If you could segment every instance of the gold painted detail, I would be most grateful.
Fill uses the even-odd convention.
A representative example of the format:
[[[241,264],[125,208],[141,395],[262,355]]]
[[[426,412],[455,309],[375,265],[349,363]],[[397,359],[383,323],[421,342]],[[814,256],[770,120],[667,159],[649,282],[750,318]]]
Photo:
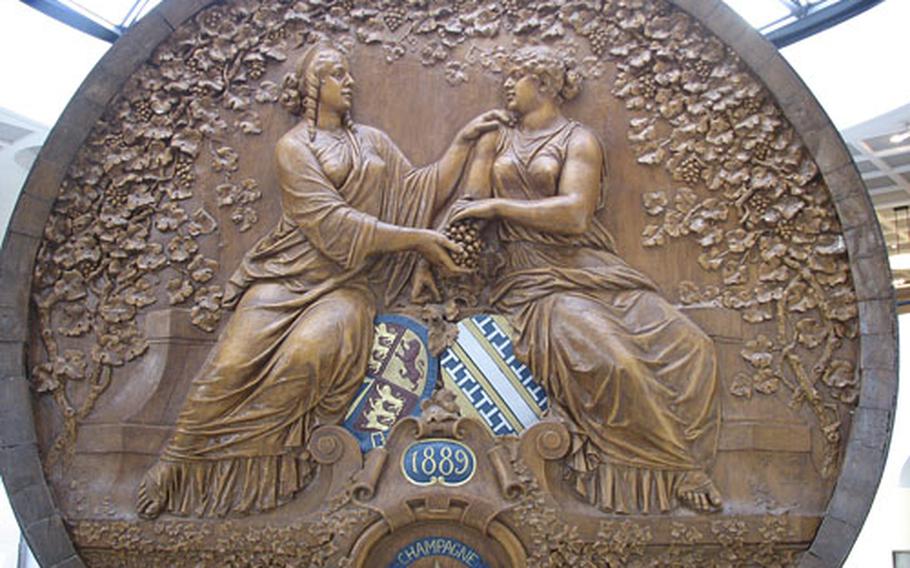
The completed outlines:
[[[404,405],[404,400],[394,396],[389,386],[385,385],[380,385],[377,390],[379,397],[370,400],[368,409],[365,415],[366,420],[365,424],[365,428],[378,431],[388,431],[394,423]]]

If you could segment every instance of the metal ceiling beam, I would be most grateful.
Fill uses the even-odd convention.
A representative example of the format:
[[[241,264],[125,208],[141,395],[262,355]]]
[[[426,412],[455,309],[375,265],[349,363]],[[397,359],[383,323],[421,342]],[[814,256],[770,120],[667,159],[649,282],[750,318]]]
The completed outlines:
[[[779,49],[839,24],[879,4],[885,0],[843,0],[827,7],[814,9],[792,0],[780,0],[789,7],[798,20],[767,33],[765,37]],[[20,1],[65,24],[106,42],[114,43],[122,34],[124,28],[107,26],[79,12],[57,0],[20,0]],[[135,1],[123,23],[129,25],[128,19],[136,13],[138,4],[146,5],[147,1]]]
[[[21,0],[21,2],[69,26],[106,42],[113,43],[121,36],[123,30],[106,26],[62,3],[58,0]]]
[[[132,5],[129,11],[123,19],[119,27],[126,29],[132,25],[139,19],[140,15],[150,0],[136,0]]]
[[[826,7],[814,9],[810,7],[804,16],[799,16],[797,20],[792,23],[773,30],[764,36],[779,49],[823,31],[862,13],[885,0],[843,0]]]

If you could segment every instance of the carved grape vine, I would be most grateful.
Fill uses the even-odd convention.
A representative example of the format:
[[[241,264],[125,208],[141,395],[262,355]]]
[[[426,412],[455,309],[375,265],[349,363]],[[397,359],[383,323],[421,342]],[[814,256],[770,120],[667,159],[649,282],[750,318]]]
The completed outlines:
[[[684,281],[679,290],[681,303],[709,305],[737,310],[748,324],[771,323],[775,329],[771,337],[761,334],[748,341],[741,354],[753,371],[736,375],[730,391],[738,397],[775,394],[782,386],[791,392],[791,406],[809,405],[824,435],[824,476],[834,475],[839,462],[843,408],[857,401],[857,382],[852,363],[857,311],[843,236],[828,194],[814,161],[769,94],[747,70],[740,59],[683,12],[667,10],[661,3],[628,2],[615,2],[607,14],[608,54],[616,60],[619,71],[613,92],[633,114],[628,136],[641,164],[664,168],[678,185],[674,189],[645,192],[643,199],[644,212],[657,220],[646,227],[641,239],[645,247],[659,247],[682,237],[694,241],[703,249],[697,261],[705,271],[720,273],[720,284],[701,288]]]
[[[149,347],[137,319],[147,307],[166,301],[173,306],[191,305],[190,321],[205,331],[214,331],[221,318],[222,289],[214,282],[220,263],[200,253],[202,238],[217,231],[219,225],[198,198],[197,173],[206,166],[223,180],[215,189],[218,207],[230,209],[230,218],[240,232],[249,230],[259,218],[253,205],[261,196],[254,179],[234,180],[241,158],[229,142],[238,135],[256,135],[262,132],[258,106],[278,101],[279,86],[262,79],[268,63],[286,60],[286,6],[269,7],[241,1],[229,7],[216,6],[200,13],[191,24],[181,28],[136,72],[93,129],[67,173],[47,223],[36,263],[33,296],[46,359],[33,368],[32,378],[36,391],[51,394],[63,418],[63,429],[51,447],[47,464],[53,464],[74,442],[79,421],[87,417],[110,382],[113,370],[141,356]]]
[[[549,500],[526,465],[519,460],[512,463],[524,488],[523,496],[512,511],[528,535],[528,565],[540,568],[574,566],[581,568],[619,567],[660,568],[695,568],[705,566],[742,566],[783,567],[796,565],[798,551],[786,544],[790,535],[786,520],[773,516],[744,520],[734,519],[711,521],[709,527],[713,539],[708,539],[695,523],[680,521],[669,523],[670,544],[656,543],[649,523],[634,520],[602,521],[594,540],[581,537],[576,526],[566,523]]]
[[[621,0],[415,2],[405,7],[396,0],[294,2],[237,1],[208,7],[174,33],[135,74],[98,123],[70,167],[46,226],[35,269],[33,296],[45,355],[31,372],[36,391],[50,393],[64,418],[64,431],[54,444],[52,455],[72,445],[79,420],[87,416],[112,379],[113,370],[142,355],[148,346],[136,318],[157,302],[191,306],[192,323],[210,332],[220,323],[222,290],[215,284],[218,262],[198,252],[205,236],[219,229],[213,216],[200,205],[200,189],[213,192],[218,207],[228,209],[237,231],[248,231],[259,219],[254,205],[261,195],[255,179],[235,179],[243,159],[230,143],[235,137],[262,133],[262,109],[277,102],[293,107],[294,92],[272,70],[306,45],[323,38],[380,50],[390,64],[407,55],[429,67],[438,66],[454,87],[470,81],[473,73],[502,74],[510,49],[487,42],[502,36],[549,43],[573,59],[584,78],[599,78],[608,59],[619,68],[613,92],[634,115],[627,134],[641,164],[666,169],[679,186],[645,193],[644,210],[656,220],[642,235],[645,246],[661,246],[675,239],[694,239],[704,251],[698,261],[705,270],[718,273],[721,283],[701,289],[685,282],[679,290],[682,303],[705,303],[738,310],[749,324],[774,324],[776,333],[756,336],[742,351],[753,372],[736,377],[732,394],[743,397],[789,389],[794,405],[808,404],[826,436],[826,473],[837,468],[843,407],[855,401],[857,383],[849,352],[855,348],[856,309],[842,236],[817,167],[766,91],[727,48],[686,15],[663,1]],[[196,187],[199,169],[208,168],[222,179],[213,189]],[[764,357],[747,356],[760,346]]]

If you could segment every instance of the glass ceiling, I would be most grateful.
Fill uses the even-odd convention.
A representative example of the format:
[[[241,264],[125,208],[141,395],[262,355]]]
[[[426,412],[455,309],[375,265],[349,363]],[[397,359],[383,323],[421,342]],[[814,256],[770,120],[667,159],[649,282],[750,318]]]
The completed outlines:
[[[723,0],[779,48],[792,44],[849,19],[882,2],[884,0]]]
[[[87,16],[109,27],[123,29],[127,28],[158,4],[161,0],[60,0],[61,4],[68,6],[74,10]]]
[[[21,0],[21,2],[71,27],[112,44],[128,28],[160,2],[160,0]]]
[[[755,28],[760,30],[775,23],[792,17],[792,5],[796,2],[792,2],[777,0],[724,0],[728,5],[736,11]]]
[[[724,0],[754,27],[766,35],[779,46],[804,38],[805,34],[788,40],[778,40],[777,36],[788,27],[810,19],[823,20],[832,15],[839,21],[847,18],[840,16],[845,13],[852,15],[882,0]],[[112,41],[137,20],[158,4],[161,0],[20,0],[46,13],[52,11],[69,13],[69,21],[62,21],[107,41]],[[96,24],[112,33],[95,32],[73,23],[80,20]]]

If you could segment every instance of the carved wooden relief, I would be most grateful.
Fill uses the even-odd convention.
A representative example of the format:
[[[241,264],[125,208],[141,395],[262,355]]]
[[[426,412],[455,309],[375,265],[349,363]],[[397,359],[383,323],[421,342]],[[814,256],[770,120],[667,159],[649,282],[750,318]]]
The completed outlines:
[[[550,2],[236,2],[212,3],[178,26],[125,82],[71,160],[42,232],[32,275],[28,361],[42,466],[79,555],[89,566],[782,566],[805,562],[838,480],[861,391],[860,309],[847,237],[825,169],[766,86],[731,48],[675,3],[626,0]]]

